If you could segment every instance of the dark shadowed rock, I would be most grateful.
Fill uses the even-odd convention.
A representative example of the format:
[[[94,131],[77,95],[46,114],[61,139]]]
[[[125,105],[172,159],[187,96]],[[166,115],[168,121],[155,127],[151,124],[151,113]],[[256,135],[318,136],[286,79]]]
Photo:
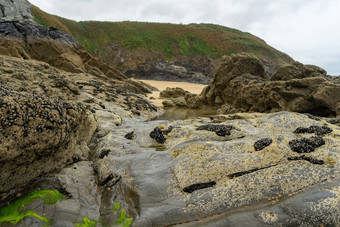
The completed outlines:
[[[191,193],[197,190],[200,190],[201,189],[213,187],[215,184],[216,186],[216,182],[213,181],[213,182],[202,183],[191,185],[183,189],[183,191],[187,193]]]
[[[210,124],[206,125],[203,125],[196,128],[196,130],[202,130],[211,131],[217,133],[215,134],[219,136],[223,136],[230,135],[231,134],[231,130],[236,128],[232,127],[234,126],[228,125],[223,125]]]
[[[136,138],[133,130],[132,132],[128,133],[124,136],[126,139],[132,140]]]
[[[303,155],[302,156],[294,157],[290,157],[286,160],[290,161],[303,160],[304,160],[309,162],[313,164],[322,165],[324,164],[324,161],[322,160],[314,159],[314,158]]]
[[[326,126],[311,126],[308,128],[300,127],[295,130],[294,133],[315,133],[317,135],[324,135],[332,132],[332,129]]]
[[[264,148],[269,146],[272,142],[272,139],[268,138],[263,138],[265,139],[262,139],[256,142],[255,143],[254,145],[255,151],[259,151],[264,149]]]
[[[325,145],[325,140],[321,137],[310,137],[312,138],[308,138],[296,139],[289,142],[289,145],[292,151],[299,153],[307,153],[314,152],[316,148],[320,147],[323,145]]]
[[[164,136],[164,135],[168,135],[172,130],[173,128],[171,126],[166,130],[162,130],[162,129],[158,127],[154,128],[155,129],[151,132],[150,132],[149,136],[157,141],[158,143],[163,144],[165,143],[166,139]]]
[[[164,144],[166,140],[161,129],[158,127],[157,127],[151,132],[150,132],[149,136],[154,139],[159,143]]]

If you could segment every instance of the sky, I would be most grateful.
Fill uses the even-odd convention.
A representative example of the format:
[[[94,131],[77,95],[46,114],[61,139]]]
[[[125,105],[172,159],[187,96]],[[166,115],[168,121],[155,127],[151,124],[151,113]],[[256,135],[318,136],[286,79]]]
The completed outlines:
[[[33,4],[45,11],[52,14],[79,21],[89,20],[110,21],[122,21],[163,22],[188,24],[193,23],[212,23],[234,28],[254,34],[264,40],[273,47],[288,54],[296,60],[306,64],[312,64],[322,67],[331,75],[340,75],[340,20],[338,14],[340,10],[340,0],[141,0],[28,0]]]

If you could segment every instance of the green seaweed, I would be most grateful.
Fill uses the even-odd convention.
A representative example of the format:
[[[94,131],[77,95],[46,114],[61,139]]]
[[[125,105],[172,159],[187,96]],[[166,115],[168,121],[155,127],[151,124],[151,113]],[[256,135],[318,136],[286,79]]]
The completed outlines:
[[[25,197],[17,200],[10,205],[5,207],[0,208],[0,223],[6,222],[10,222],[12,224],[17,224],[19,221],[28,216],[33,216],[40,219],[48,224],[50,224],[51,221],[46,218],[46,217],[38,215],[37,213],[31,210],[23,212],[22,211],[23,208],[27,205],[35,201],[40,198],[43,199],[45,204],[53,204],[60,200],[67,199],[67,197],[58,191],[56,190],[36,190],[31,193]]]
[[[97,222],[92,220],[87,217],[85,217],[82,219],[84,223],[85,224],[79,223],[74,224],[75,227],[96,227],[97,223]]]
[[[120,214],[120,215],[115,223],[113,223],[113,226],[125,227],[129,227],[131,226],[132,218],[127,218],[126,216],[126,212],[123,208]],[[119,203],[115,203],[114,207],[113,212],[118,212],[120,208],[120,204]]]
[[[130,227],[132,222],[133,218],[127,218],[126,216],[126,212],[123,208],[116,222],[111,223],[107,225],[104,225],[102,221],[103,220],[99,220],[100,225],[103,226],[125,227]],[[95,227],[97,226],[97,222],[92,220],[87,217],[84,217],[83,220],[84,224],[80,223],[77,223],[73,225],[76,227]],[[121,207],[119,203],[115,203],[112,213],[118,213]]]

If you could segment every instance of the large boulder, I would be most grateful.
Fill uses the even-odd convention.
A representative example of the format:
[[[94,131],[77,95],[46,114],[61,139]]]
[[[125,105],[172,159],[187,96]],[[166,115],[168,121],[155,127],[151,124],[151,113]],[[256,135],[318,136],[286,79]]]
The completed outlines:
[[[186,96],[184,95],[189,94],[189,92],[184,90],[184,89],[178,87],[174,88],[167,87],[166,89],[160,92],[160,97],[161,99],[170,98],[177,98],[182,96]]]
[[[326,76],[326,71],[316,66],[306,65],[296,62],[280,67],[270,79],[265,75],[263,65],[256,57],[246,54],[238,54],[227,57],[223,62],[217,71],[212,82],[204,89],[198,98],[194,102],[190,102],[191,107],[200,107],[206,105],[216,105],[222,107],[221,111],[226,113],[256,111],[259,112],[272,112],[284,110],[299,112],[304,112],[327,117],[335,116],[340,114],[339,108],[340,102],[340,85],[333,80]]]
[[[33,22],[33,17],[31,14],[31,4],[26,0],[14,0],[16,1],[10,0],[0,0],[0,21],[11,21],[15,20],[22,21],[28,21]]]
[[[82,141],[88,143],[97,127],[97,123],[92,113],[83,106],[50,98],[28,94],[19,93],[1,86],[0,89],[0,107],[1,117],[0,122],[1,126],[0,135],[0,194],[18,190],[23,187],[25,187],[32,181],[36,180],[41,176],[49,172],[61,169],[67,164],[73,161],[73,157],[79,145]]]
[[[293,79],[300,79],[308,77],[323,77],[327,74],[325,70],[319,67],[312,65],[304,65],[298,62],[293,62],[292,64],[288,64],[281,67],[272,75],[271,79],[272,81],[276,81],[280,80],[283,81],[287,81]]]

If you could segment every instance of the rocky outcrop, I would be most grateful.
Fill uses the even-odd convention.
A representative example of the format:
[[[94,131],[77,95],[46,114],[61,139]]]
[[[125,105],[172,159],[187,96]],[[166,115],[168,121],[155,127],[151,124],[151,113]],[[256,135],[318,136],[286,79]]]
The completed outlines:
[[[286,65],[283,66],[278,69],[270,79],[272,81],[288,81],[294,79],[301,79],[311,77],[325,77],[327,73],[325,70],[319,67],[312,65],[304,65],[298,62],[293,62],[292,64]]]
[[[0,56],[0,84],[19,92],[31,93],[38,96],[55,97],[64,101],[79,102],[86,106],[90,107],[91,111],[97,114],[101,114],[103,110],[108,111],[109,117],[117,120],[117,124],[122,123],[122,119],[118,115],[126,117],[145,117],[157,115],[160,109],[150,104],[144,99],[145,93],[151,89],[136,81],[130,80],[118,80],[105,77],[101,78],[87,73],[73,73],[62,71],[43,62]]]
[[[160,99],[167,99],[161,103],[164,105],[162,106],[167,107],[176,107],[176,106],[180,107],[184,107],[188,106],[187,100],[188,100],[191,93],[181,88],[175,87],[177,88],[171,88],[167,87],[166,90],[161,91],[160,94]]]
[[[0,169],[1,173],[0,180],[0,194],[7,192],[13,189],[17,190],[27,185],[30,181],[39,179],[38,177],[52,171],[59,170],[67,164],[71,162],[76,150],[77,144],[83,142],[88,143],[97,127],[97,123],[90,111],[83,106],[70,103],[51,98],[27,94],[21,94],[1,86],[0,90],[1,116],[0,122],[1,126],[0,141],[1,139],[0,152]]]
[[[107,183],[103,188],[101,201],[91,203],[92,217],[98,218],[98,206],[100,206],[100,218],[109,223],[115,220],[111,212],[115,202],[120,202],[127,209],[127,216],[134,217],[134,226],[169,226],[173,225],[186,226],[247,226],[250,222],[260,226],[273,225],[277,226],[298,225],[338,225],[340,218],[339,194],[340,180],[339,128],[322,120],[315,120],[306,115],[286,112],[269,114],[250,113],[191,119],[180,121],[127,122],[125,126],[120,126],[110,130],[106,135],[98,139],[94,153],[96,157],[102,157],[93,167],[100,173],[101,184]],[[71,224],[79,221],[83,212],[79,207],[83,207],[88,199],[70,200],[78,206],[70,206],[52,205],[51,212],[47,212],[48,217],[53,217],[55,224],[65,220]],[[63,172],[63,178],[71,182],[69,191],[74,198],[79,198],[79,192],[84,190],[84,184],[73,184],[72,177],[80,173],[80,164]],[[133,130],[135,138],[131,141],[124,136]],[[34,207],[39,211],[43,212],[43,205]],[[54,214],[54,207],[58,207],[59,216]],[[89,178],[81,177],[80,183]],[[88,197],[92,200],[96,193]],[[88,194],[86,185],[84,195]],[[60,203],[66,204],[67,200]]]
[[[90,54],[85,51],[84,48],[74,41],[73,37],[63,32],[52,27],[48,28],[33,23],[10,21],[12,22],[0,22],[0,29],[0,54],[26,59],[33,59],[43,61],[62,70],[73,73],[87,73],[99,77],[124,82],[129,89],[139,93],[151,93],[150,88],[144,84],[137,81],[130,80],[117,69],[102,63]]]
[[[195,63],[193,61],[189,63],[185,62],[179,62],[162,61],[158,61],[155,59],[143,65],[141,64],[137,66],[133,69],[126,70],[126,76],[141,79],[173,81],[181,81],[197,83],[206,84],[211,80],[210,74],[214,71],[212,60],[208,61],[208,62],[205,66],[198,60],[204,60],[204,57],[200,58],[196,57],[198,59],[196,67],[192,65]],[[189,61],[187,57],[182,56],[177,58]],[[207,56],[206,59],[210,59]]]
[[[33,22],[33,17],[31,14],[31,4],[26,0],[0,0],[0,21],[15,21],[13,20],[20,21],[28,21]]]
[[[46,174],[52,171],[59,171],[67,165],[77,161],[87,160],[91,154],[89,142],[98,124],[102,126],[97,135],[105,135],[107,131],[124,123],[123,118],[137,118],[146,119],[154,117],[163,112],[156,107],[150,104],[145,100],[143,95],[128,83],[111,79],[99,78],[95,76],[83,73],[71,73],[54,68],[46,63],[1,56],[0,63],[1,110],[0,151],[0,206],[3,206],[6,201],[13,196],[24,191],[36,181],[43,179]],[[99,167],[97,171],[103,175],[103,182],[107,179],[105,174],[107,170]]]
[[[0,22],[0,38],[6,39],[10,39],[23,40],[26,42],[32,42],[37,39],[43,39],[52,40],[61,43],[67,44],[70,46],[78,46],[77,42],[75,41],[73,37],[57,29],[52,27],[48,28],[29,22],[11,21]]]
[[[158,113],[143,98],[127,90],[123,82],[115,82],[83,73],[67,73],[41,62],[0,57],[1,83],[22,93],[18,102],[26,101],[26,97],[38,97],[34,101],[40,106],[39,99],[54,100],[40,97],[47,96],[54,96],[67,101],[55,101],[56,106],[60,103],[68,103],[76,108],[83,106],[87,114],[89,109],[98,119],[99,125],[91,144],[81,142],[69,152],[74,154],[71,160],[82,161],[71,165],[61,171],[46,178],[41,175],[35,178],[41,180],[31,188],[50,189],[58,189],[70,198],[49,206],[38,200],[28,208],[53,220],[52,225],[72,226],[76,223],[81,223],[84,216],[96,221],[101,220],[108,225],[117,219],[112,213],[115,202],[119,202],[126,211],[128,217],[134,217],[134,226],[167,226],[171,225],[196,226],[234,225],[244,226],[248,223],[259,225],[337,225],[339,218],[340,157],[338,152],[340,131],[338,127],[318,118],[303,114],[283,112],[269,114],[247,113],[174,121],[138,121],[137,118]],[[49,119],[59,118],[60,114],[43,106],[32,111],[38,115],[29,121],[29,126],[41,122],[46,138],[60,138],[63,134],[52,134],[62,129],[56,128],[52,130]],[[11,136],[3,137],[0,141],[12,140],[16,137],[17,143],[11,143],[13,148],[20,146],[19,153],[26,150],[20,143],[27,141],[19,138],[25,131],[16,130],[16,124],[20,123],[14,107],[14,111],[2,111],[11,116],[7,122],[15,124],[2,131],[11,130]],[[43,146],[53,146],[54,140],[45,141],[44,137],[40,136],[41,143],[31,143],[39,150],[28,153],[38,155],[37,162],[46,160],[45,154],[52,149],[43,149]],[[25,226],[42,226],[42,222],[34,217],[28,217],[24,219]],[[42,127],[29,127],[28,138],[35,139]],[[66,112],[64,116],[77,122],[77,116],[93,116]],[[9,161],[10,166],[4,165],[3,177],[7,174],[13,164]],[[17,110],[29,112],[31,108],[21,104]],[[13,96],[4,96],[3,100],[12,100]],[[41,171],[40,165],[33,173]],[[86,159],[86,154],[91,156],[92,160]],[[20,178],[16,172],[13,179]],[[76,100],[80,105],[72,104]],[[19,191],[13,190],[13,196]],[[21,160],[18,155],[14,160]],[[72,154],[65,154],[65,158]]]
[[[167,87],[166,90],[161,91],[160,93],[160,97],[161,99],[170,98],[177,98],[182,96],[186,96],[184,95],[189,94],[189,92],[184,90],[184,89],[178,87],[174,88]]]
[[[303,113],[309,113],[320,116],[329,117],[333,117],[340,114],[340,85],[333,80],[328,78],[324,70],[316,66],[306,65],[296,62],[290,65],[281,66],[270,79],[266,76],[263,64],[259,60],[253,56],[248,54],[238,54],[225,58],[223,62],[217,71],[212,82],[205,88],[199,96],[193,99],[190,95],[190,101],[186,99],[188,106],[192,108],[199,108],[207,105],[220,107],[222,113],[249,112],[274,112],[284,110]]]

